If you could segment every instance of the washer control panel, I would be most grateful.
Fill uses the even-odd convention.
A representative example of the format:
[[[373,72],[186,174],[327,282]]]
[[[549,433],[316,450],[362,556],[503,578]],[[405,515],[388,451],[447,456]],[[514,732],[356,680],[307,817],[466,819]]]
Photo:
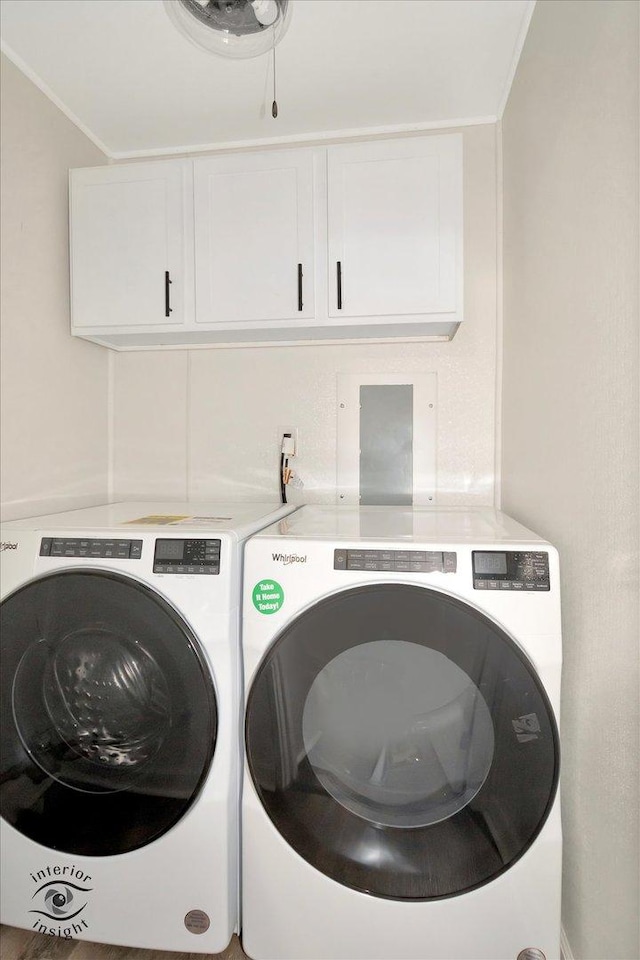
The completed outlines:
[[[142,540],[135,540],[115,538],[98,539],[94,538],[75,538],[43,537],[41,541],[39,555],[49,557],[140,559],[142,555]]]
[[[220,574],[220,561],[221,539],[185,539],[156,539],[154,555],[153,572],[162,574],[215,575]]]
[[[457,556],[455,552],[407,550],[334,549],[334,570],[358,570],[388,572],[407,572],[430,573],[434,572],[455,573],[457,568]]]
[[[549,560],[546,552],[493,551],[472,551],[473,584],[474,589],[493,590],[508,590],[537,592],[550,590]]]

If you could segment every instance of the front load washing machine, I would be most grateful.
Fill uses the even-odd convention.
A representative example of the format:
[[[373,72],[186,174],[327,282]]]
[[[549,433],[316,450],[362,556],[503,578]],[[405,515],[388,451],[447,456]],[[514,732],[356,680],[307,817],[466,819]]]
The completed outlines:
[[[262,531],[246,546],[243,643],[245,670],[245,774],[242,805],[243,859],[243,945],[256,960],[559,960],[561,831],[558,793],[561,638],[558,558],[554,547],[505,515],[492,510],[308,507]]]
[[[116,504],[4,524],[2,529],[1,656],[2,711],[0,800],[2,922],[48,934],[131,946],[209,953],[224,950],[238,924],[238,813],[241,748],[239,618],[242,544],[249,535],[292,509],[267,504],[145,503]]]

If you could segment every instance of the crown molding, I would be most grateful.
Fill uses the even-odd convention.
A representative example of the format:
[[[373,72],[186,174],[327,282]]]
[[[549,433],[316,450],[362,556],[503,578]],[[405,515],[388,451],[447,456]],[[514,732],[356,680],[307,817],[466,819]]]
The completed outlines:
[[[229,141],[142,150],[113,152],[109,155],[115,160],[129,160],[200,153],[211,153],[236,150],[257,149],[265,147],[319,144],[347,140],[358,140],[418,134],[432,130],[449,129],[479,125],[491,125],[497,123],[497,116],[491,116],[449,119],[440,121],[323,131],[303,134],[293,134],[279,137],[261,138],[233,141]]]
[[[4,40],[0,39],[0,51],[44,94],[86,137],[109,158],[115,157],[112,152],[66,105],[48,86],[42,79]]]
[[[498,109],[498,119],[502,119],[509,97],[529,28],[536,4],[537,0],[529,0],[528,4],[514,48],[511,63]]]

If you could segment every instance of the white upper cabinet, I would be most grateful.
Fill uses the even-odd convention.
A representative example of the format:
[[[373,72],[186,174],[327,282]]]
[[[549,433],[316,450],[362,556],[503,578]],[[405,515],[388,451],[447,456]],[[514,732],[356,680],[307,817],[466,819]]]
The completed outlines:
[[[184,324],[193,304],[192,243],[192,166],[190,161],[176,160],[106,166],[73,170],[70,175],[70,211],[72,332],[84,335],[89,331],[116,333],[153,327],[175,328]]]
[[[443,320],[462,320],[462,151],[460,135],[446,135],[332,146],[328,148],[329,310],[330,317],[395,317],[436,316]]]
[[[117,349],[244,343],[286,343],[394,338],[451,339],[463,317],[462,135],[450,134],[336,145],[233,153],[202,158],[110,165],[70,172],[72,333]]]
[[[292,321],[314,317],[314,289],[313,151],[301,149],[283,151],[228,155],[194,161],[196,281],[196,320],[198,324]]]

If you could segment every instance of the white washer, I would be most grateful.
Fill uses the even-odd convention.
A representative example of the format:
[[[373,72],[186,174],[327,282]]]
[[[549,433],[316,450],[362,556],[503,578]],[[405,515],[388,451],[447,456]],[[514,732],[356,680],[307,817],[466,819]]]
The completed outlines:
[[[554,547],[500,512],[373,507],[306,507],[257,535],[246,545],[243,638],[246,694],[242,880],[244,950],[256,960],[559,960],[560,952],[561,823],[558,793],[561,648],[559,569]]]
[[[1,895],[1,918],[4,923],[54,935],[140,947],[209,953],[223,951],[238,926],[238,833],[241,756],[241,679],[239,637],[242,542],[256,530],[292,510],[270,504],[144,502],[116,504],[9,523],[2,526],[2,644]]]

